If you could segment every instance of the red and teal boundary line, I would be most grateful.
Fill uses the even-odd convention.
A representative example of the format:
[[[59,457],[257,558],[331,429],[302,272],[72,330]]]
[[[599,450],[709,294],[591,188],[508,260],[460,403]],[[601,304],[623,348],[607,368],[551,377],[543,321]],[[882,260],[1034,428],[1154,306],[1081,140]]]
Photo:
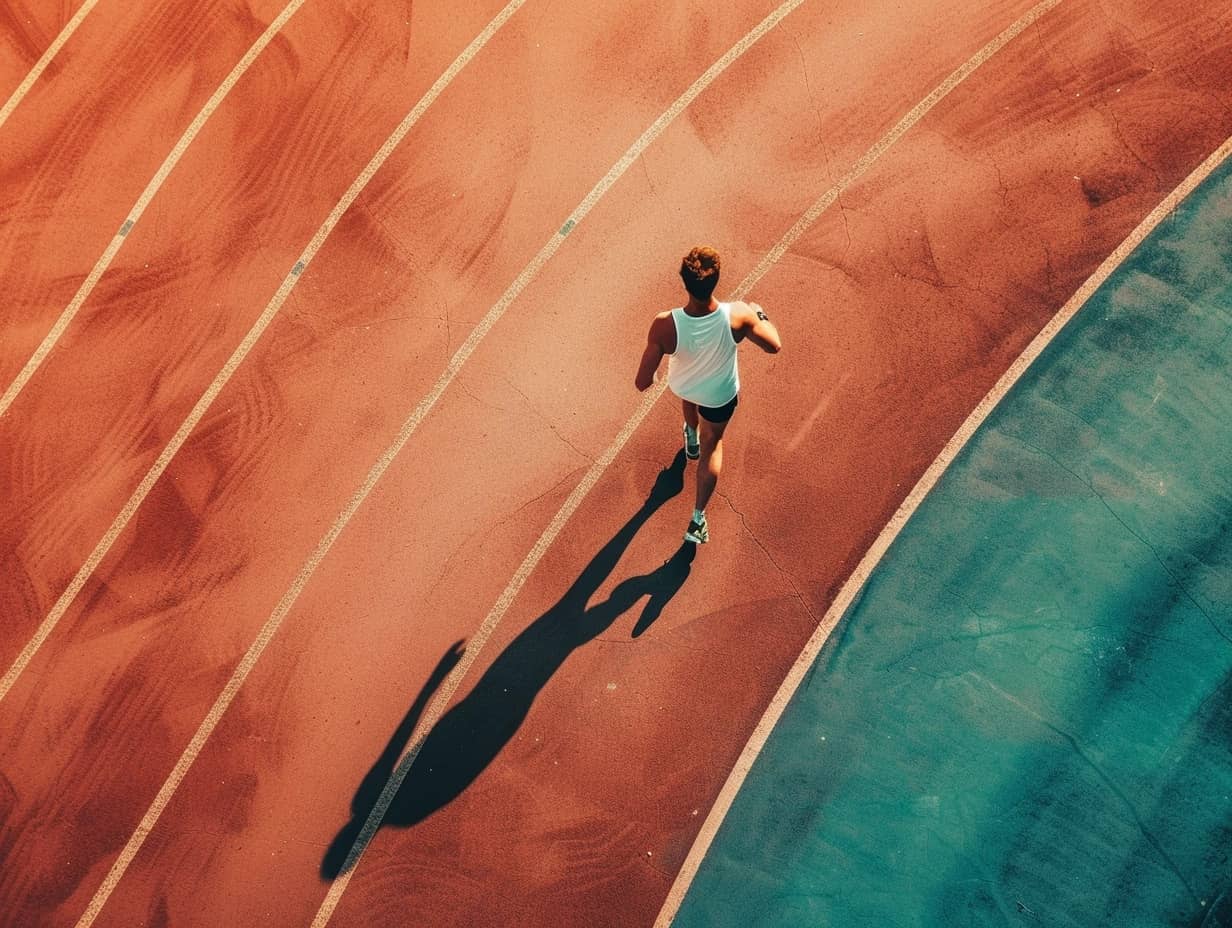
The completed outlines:
[[[1232,381],[1232,169],[1225,163],[1171,213],[1096,292],[984,422],[904,528],[792,698],[721,825],[673,922],[677,925],[1212,925],[1226,920],[1227,848],[1232,846],[1232,646]]]

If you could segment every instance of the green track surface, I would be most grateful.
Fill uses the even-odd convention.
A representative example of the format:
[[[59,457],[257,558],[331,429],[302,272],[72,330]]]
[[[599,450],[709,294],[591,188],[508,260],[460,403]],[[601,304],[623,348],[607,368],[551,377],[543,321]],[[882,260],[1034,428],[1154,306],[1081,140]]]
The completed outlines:
[[[1232,924],[1232,835],[1232,278],[1232,167],[1225,165],[1159,227],[1076,316],[984,425],[904,530],[794,696],[718,834],[675,921],[676,926],[1208,926]]]

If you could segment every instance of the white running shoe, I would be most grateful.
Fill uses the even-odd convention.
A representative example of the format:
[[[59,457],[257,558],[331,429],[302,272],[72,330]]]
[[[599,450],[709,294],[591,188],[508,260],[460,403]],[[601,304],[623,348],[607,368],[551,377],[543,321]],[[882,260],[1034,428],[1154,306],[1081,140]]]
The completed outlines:
[[[696,544],[703,544],[709,541],[709,534],[707,521],[703,513],[701,517],[700,522],[696,520],[691,520],[684,536],[684,541]]]

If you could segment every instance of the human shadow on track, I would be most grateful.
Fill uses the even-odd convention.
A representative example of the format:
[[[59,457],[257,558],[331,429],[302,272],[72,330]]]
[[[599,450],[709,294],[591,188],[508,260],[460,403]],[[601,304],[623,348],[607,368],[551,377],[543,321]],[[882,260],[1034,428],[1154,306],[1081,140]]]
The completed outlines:
[[[341,873],[346,857],[378,800],[422,714],[436,690],[464,654],[463,641],[457,641],[443,656],[399,725],[382,753],[362,781],[352,801],[352,818],[333,841],[322,863],[322,875],[331,879]]]
[[[538,693],[573,651],[603,633],[647,596],[648,600],[631,634],[635,638],[646,631],[684,584],[690,572],[697,546],[686,542],[656,570],[620,581],[604,602],[588,607],[589,600],[611,575],[638,531],[665,502],[683,491],[685,459],[680,451],[672,465],[660,472],[646,501],[599,551],[557,603],[519,634],[493,662],[466,697],[449,709],[423,741],[412,767],[382,821],[382,826],[409,827],[419,823],[460,795],[494,760],[520,727]],[[430,696],[462,654],[457,644],[444,657],[356,793],[352,805],[353,816],[328,849],[320,869],[323,877],[331,880],[342,873],[346,858],[404,749]]]

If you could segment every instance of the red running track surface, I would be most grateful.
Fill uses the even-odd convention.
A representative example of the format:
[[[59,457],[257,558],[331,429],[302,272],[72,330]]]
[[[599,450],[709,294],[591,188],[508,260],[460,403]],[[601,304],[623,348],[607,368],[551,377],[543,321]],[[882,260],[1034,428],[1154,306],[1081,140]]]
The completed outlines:
[[[726,470],[710,512],[714,540],[690,563],[675,559],[693,488],[637,515],[678,441],[678,411],[664,399],[605,474],[479,653],[436,737],[411,777],[352,880],[332,924],[650,924],[736,754],[833,594],[928,462],[1009,362],[1139,219],[1232,131],[1232,52],[1214,4],[1124,4],[1113,19],[1099,4],[1066,0],[959,86],[840,199],[754,291],[784,332],[781,356],[743,356],[744,397],[728,438]],[[528,2],[446,90],[345,217],[283,308],[0,708],[0,910],[13,923],[74,924],[244,652],[318,542],[462,340],[610,165],[697,76],[774,7],[750,1],[709,20],[651,3],[580,9]],[[104,908],[97,924],[307,924],[327,891],[327,851],[351,820],[353,799],[442,658],[476,629],[560,505],[637,406],[631,379],[650,315],[679,301],[675,262],[697,240],[720,246],[729,290],[810,204],[923,96],[1032,4],[996,2],[972,17],[963,3],[802,5],[725,73],[656,141],[570,237],[487,337],[323,562]],[[499,8],[496,3],[406,6],[307,2],[197,138],[52,356],[0,422],[2,658],[17,654],[355,175],[428,86]],[[200,38],[163,4],[101,5],[0,133],[6,225],[0,232],[5,335],[0,365],[7,381],[46,332],[184,126],[277,9],[205,4]],[[652,623],[634,594],[678,589]],[[69,73],[114,117],[87,120]]]

